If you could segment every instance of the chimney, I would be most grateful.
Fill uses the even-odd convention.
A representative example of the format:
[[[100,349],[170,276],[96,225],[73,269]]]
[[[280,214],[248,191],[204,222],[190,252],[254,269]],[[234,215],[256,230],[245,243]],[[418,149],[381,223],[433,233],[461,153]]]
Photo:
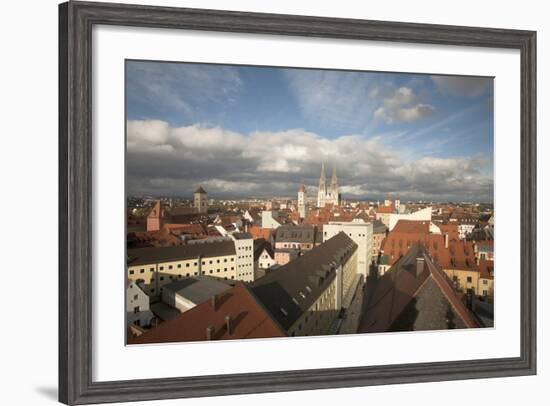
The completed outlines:
[[[211,304],[212,308],[214,311],[215,313],[217,310],[217,299],[216,295],[212,295],[214,296],[211,296]]]
[[[424,265],[425,261],[423,257],[417,257],[416,260],[416,277],[420,276],[424,269]]]
[[[211,340],[213,339],[214,329],[214,327],[212,326],[208,326],[206,329],[206,340],[210,341]]]
[[[225,315],[225,321],[227,333],[229,335],[233,334],[232,333],[232,321],[231,316],[227,315],[226,317]]]
[[[448,233],[444,233],[445,248],[448,249],[449,243],[448,245],[449,241],[449,238]]]

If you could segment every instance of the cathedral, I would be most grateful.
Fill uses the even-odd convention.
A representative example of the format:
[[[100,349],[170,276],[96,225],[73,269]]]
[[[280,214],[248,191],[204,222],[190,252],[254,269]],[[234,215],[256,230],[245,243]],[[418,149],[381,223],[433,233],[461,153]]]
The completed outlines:
[[[326,183],[324,162],[322,165],[318,192],[317,207],[325,207],[325,204],[340,205],[340,197],[336,173],[336,167],[334,164],[330,187]]]

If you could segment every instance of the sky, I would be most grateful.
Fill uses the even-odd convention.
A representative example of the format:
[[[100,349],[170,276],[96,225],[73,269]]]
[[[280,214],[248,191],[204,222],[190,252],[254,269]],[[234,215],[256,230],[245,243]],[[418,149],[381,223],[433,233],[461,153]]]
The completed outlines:
[[[201,184],[211,198],[295,196],[300,185],[305,184],[308,195],[316,195],[322,162],[326,166],[328,179],[336,165],[341,194],[347,199],[370,200],[383,199],[389,192],[405,200],[493,202],[493,78],[401,73],[394,73],[140,61],[126,61],[127,157],[127,195],[191,197],[194,190]]]

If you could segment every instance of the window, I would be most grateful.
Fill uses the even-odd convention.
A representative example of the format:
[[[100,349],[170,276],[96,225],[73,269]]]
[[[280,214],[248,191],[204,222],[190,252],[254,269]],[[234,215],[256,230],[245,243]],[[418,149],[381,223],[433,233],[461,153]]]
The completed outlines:
[[[129,272],[130,275],[133,275],[134,273],[133,269],[132,271],[131,269]]]
[[[150,272],[154,272],[154,268],[150,268]]]
[[[485,278],[483,281],[484,286],[485,285],[489,284],[488,283],[488,282]]]
[[[164,279],[164,277],[162,276],[160,276],[160,280],[163,281]]]
[[[488,291],[487,290],[483,290],[483,295],[486,296],[488,295]]]
[[[170,270],[174,267],[171,265],[169,265],[168,268]]]
[[[177,268],[181,268],[181,264],[179,264],[178,263]]]
[[[159,269],[162,270],[165,268],[162,266],[160,266]]]
[[[186,263],[186,267],[189,267],[191,265],[188,263]]]
[[[134,309],[134,314],[139,313],[140,309],[140,308],[139,306],[135,306]]]
[[[472,277],[470,276],[467,277],[467,282],[470,283],[472,282]]]
[[[137,294],[135,295],[134,296],[133,300],[138,300],[138,295]]]
[[[145,270],[144,269],[140,269],[140,273],[144,273]]]

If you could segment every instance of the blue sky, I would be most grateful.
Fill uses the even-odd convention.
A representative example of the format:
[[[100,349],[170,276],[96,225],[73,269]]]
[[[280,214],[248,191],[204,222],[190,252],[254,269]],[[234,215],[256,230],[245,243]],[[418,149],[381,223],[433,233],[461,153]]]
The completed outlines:
[[[350,198],[378,198],[391,191],[415,199],[492,201],[493,169],[493,79],[489,78],[324,70],[137,61],[127,61],[128,172],[130,193],[143,194],[186,195],[197,183],[204,184],[221,195],[264,195],[272,193],[293,195],[295,186],[303,182],[314,193],[321,162],[337,165],[343,195]]]

